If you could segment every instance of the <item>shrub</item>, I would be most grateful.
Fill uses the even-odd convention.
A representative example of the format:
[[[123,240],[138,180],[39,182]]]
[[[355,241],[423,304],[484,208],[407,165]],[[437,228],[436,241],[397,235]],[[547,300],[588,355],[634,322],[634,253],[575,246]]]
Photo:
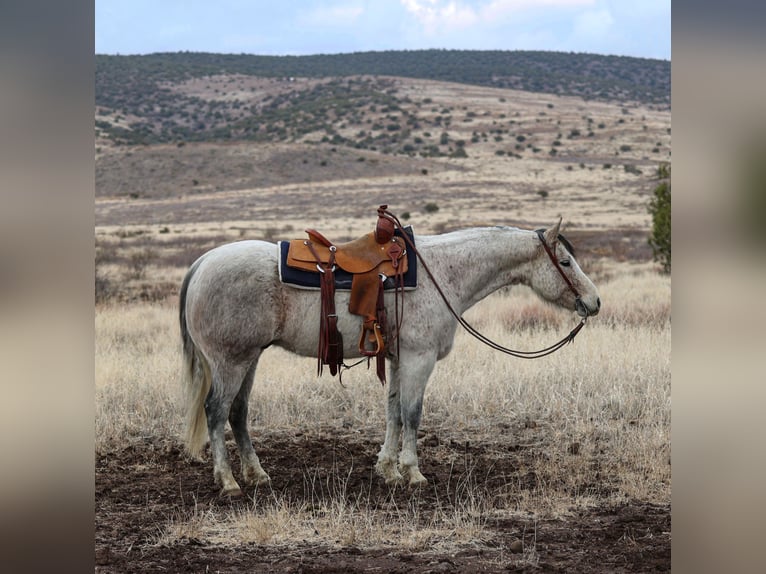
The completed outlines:
[[[658,170],[658,176],[662,181],[655,189],[648,208],[652,218],[652,230],[648,241],[653,251],[653,258],[662,265],[664,272],[669,273],[671,268],[671,169],[669,164],[661,164]]]
[[[157,256],[156,252],[150,248],[145,248],[141,250],[131,253],[128,263],[129,272],[128,273],[128,278],[133,279],[141,279],[145,277],[147,267]]]
[[[96,303],[104,303],[112,299],[116,294],[116,289],[108,275],[102,272],[97,265],[95,272],[95,289],[94,294]]]
[[[433,213],[439,210],[438,204],[434,203],[426,203],[424,207],[424,211],[427,213]]]

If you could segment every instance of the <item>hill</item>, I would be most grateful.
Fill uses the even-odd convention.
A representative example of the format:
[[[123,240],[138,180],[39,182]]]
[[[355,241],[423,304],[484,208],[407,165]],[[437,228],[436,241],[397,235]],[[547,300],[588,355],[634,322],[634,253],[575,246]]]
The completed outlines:
[[[183,55],[99,58],[95,151],[97,287],[104,297],[161,299],[175,293],[187,266],[203,251],[221,243],[242,238],[291,239],[307,227],[317,227],[339,242],[367,233],[375,206],[385,203],[425,235],[473,225],[514,225],[530,229],[550,224],[560,215],[583,260],[651,261],[651,251],[647,243],[650,221],[647,205],[657,181],[657,167],[671,159],[671,112],[668,104],[613,98],[598,99],[460,82],[381,75],[317,76],[328,71],[315,68],[316,77],[283,75],[288,69],[270,69],[273,76],[248,74],[248,69],[197,65],[203,57],[243,63],[254,57]],[[305,62],[301,58],[274,62]]]
[[[398,111],[402,104],[386,81],[387,77],[415,78],[578,97],[589,100],[647,104],[670,108],[670,61],[624,57],[552,52],[426,50],[422,51],[394,51],[312,56],[259,56],[180,52],[141,56],[97,55],[95,83],[98,134],[118,144],[145,144],[184,141],[293,141],[312,130],[325,129],[329,138],[337,135],[329,125],[340,117],[349,116],[351,120],[374,107]],[[239,84],[236,88],[219,82],[224,77],[227,84]],[[402,128],[387,127],[393,133]]]

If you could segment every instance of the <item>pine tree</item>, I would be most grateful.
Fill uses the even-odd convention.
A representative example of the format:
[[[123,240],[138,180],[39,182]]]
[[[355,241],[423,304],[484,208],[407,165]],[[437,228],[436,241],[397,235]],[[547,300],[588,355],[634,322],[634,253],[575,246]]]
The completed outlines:
[[[671,268],[671,164],[662,163],[658,169],[658,177],[663,181],[654,189],[654,195],[649,205],[649,211],[652,216],[652,230],[648,241],[653,250],[653,259],[661,264],[664,272],[670,273]]]

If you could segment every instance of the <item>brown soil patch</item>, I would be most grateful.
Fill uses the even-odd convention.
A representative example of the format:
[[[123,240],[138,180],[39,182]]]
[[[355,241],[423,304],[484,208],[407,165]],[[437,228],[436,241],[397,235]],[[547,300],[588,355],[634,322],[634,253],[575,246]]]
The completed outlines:
[[[272,480],[272,487],[259,490],[238,503],[220,500],[212,481],[211,462],[189,462],[177,445],[150,439],[96,455],[96,516],[95,555],[97,572],[368,572],[616,572],[670,571],[670,506],[631,500],[616,503],[612,492],[592,492],[604,504],[570,509],[559,518],[536,518],[517,502],[520,496],[539,487],[539,481],[530,470],[535,449],[520,443],[514,429],[500,429],[496,436],[476,443],[447,438],[426,429],[422,434],[422,469],[432,482],[424,490],[390,489],[372,471],[379,444],[379,429],[326,428],[301,431],[275,431],[258,437],[259,455]],[[291,544],[215,543],[194,536],[163,544],[160,535],[169,523],[196,512],[245,513],[276,498],[315,504],[328,492],[308,486],[307,475],[324,482],[334,475],[342,475],[345,487],[341,495],[353,506],[361,499],[380,512],[389,507],[417,508],[417,527],[426,527],[434,514],[454,504],[469,479],[474,489],[496,506],[483,527],[480,539],[443,548],[438,542],[425,549],[365,545],[363,540],[351,545],[335,540],[294,540]],[[235,475],[240,471],[237,456],[232,458]],[[522,540],[523,553],[516,553],[518,541]]]

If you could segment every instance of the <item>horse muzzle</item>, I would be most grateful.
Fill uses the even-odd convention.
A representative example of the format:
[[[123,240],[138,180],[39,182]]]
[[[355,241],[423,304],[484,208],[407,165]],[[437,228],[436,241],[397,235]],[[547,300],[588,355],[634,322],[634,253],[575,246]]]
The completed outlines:
[[[575,301],[575,309],[580,317],[588,317],[597,315],[599,313],[601,304],[599,297],[596,297],[595,304],[591,307],[585,304],[581,297],[577,297]]]

